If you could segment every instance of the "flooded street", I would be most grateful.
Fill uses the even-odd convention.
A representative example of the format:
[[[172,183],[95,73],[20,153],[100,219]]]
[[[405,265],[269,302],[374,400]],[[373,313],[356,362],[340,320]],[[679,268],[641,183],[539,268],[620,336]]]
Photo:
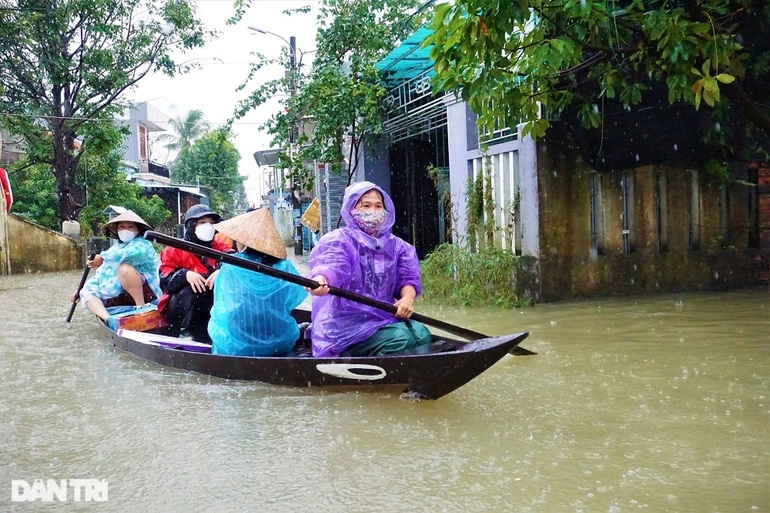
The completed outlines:
[[[78,308],[70,325],[64,322],[80,272],[0,277],[0,373],[4,381],[0,410],[0,511],[207,511],[516,512],[770,512],[770,295],[767,290],[598,299],[506,311],[495,309],[468,310],[417,304],[420,313],[492,335],[524,330],[531,334],[521,345],[540,354],[530,357],[506,357],[487,372],[439,401],[412,402],[391,394],[295,389],[228,381],[160,367],[113,349],[99,334],[95,321]],[[101,503],[12,504],[10,480],[101,478],[109,482],[109,501]]]

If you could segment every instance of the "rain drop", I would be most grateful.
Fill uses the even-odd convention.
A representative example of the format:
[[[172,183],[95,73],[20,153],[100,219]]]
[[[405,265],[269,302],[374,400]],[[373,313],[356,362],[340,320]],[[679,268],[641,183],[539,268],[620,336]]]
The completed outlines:
[[[640,156],[637,154],[635,155],[635,159],[638,163],[640,159]]]
[[[675,143],[673,147],[674,149],[674,151],[678,151],[678,145]]]

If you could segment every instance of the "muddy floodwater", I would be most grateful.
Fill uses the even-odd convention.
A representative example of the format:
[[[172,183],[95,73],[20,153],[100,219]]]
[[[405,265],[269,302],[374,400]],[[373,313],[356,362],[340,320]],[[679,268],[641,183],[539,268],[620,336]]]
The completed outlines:
[[[160,367],[116,350],[101,337],[94,320],[79,309],[67,325],[67,297],[79,280],[80,272],[0,277],[0,377],[0,511],[355,512],[764,512],[770,511],[770,295],[767,290],[597,299],[514,310],[449,308],[417,303],[419,312],[492,335],[524,330],[531,334],[521,345],[540,354],[528,357],[507,356],[471,383],[437,401],[409,401],[391,393],[308,390],[228,381]],[[37,480],[99,479],[108,482],[108,500],[97,504],[76,502],[71,489],[64,503],[12,503],[12,483]]]

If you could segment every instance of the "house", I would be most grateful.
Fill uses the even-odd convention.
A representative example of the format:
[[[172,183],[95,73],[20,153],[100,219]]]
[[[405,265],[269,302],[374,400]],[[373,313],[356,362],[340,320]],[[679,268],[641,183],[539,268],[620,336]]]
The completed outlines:
[[[522,256],[515,283],[520,295],[543,301],[612,294],[628,294],[703,289],[716,290],[769,284],[770,276],[770,166],[765,162],[729,162],[731,181],[726,187],[700,167],[698,141],[666,138],[658,129],[663,115],[669,124],[688,126],[687,112],[661,108],[621,114],[604,122],[614,124],[614,139],[603,141],[603,154],[587,158],[590,138],[570,130],[567,123],[555,121],[547,136],[536,141],[521,136],[519,127],[504,127],[492,134],[478,134],[475,114],[453,95],[434,95],[430,86],[432,67],[428,48],[421,48],[429,29],[420,29],[377,65],[388,86],[388,114],[381,139],[360,155],[364,162],[355,179],[374,181],[390,192],[397,210],[394,233],[415,245],[422,259],[446,238],[465,243],[475,235],[466,216],[470,183],[479,183],[492,206],[483,212],[483,220],[494,219],[494,245]],[[443,213],[436,186],[427,169],[439,169],[439,182],[447,179],[452,201],[451,214]],[[316,174],[327,189],[321,211],[329,210],[330,200],[342,192],[320,173]],[[646,122],[646,136],[622,128]],[[451,223],[451,237],[445,235],[444,224]]]
[[[124,155],[122,166],[127,178],[143,188],[148,196],[157,195],[163,200],[166,208],[173,213],[168,222],[156,229],[180,235],[184,214],[191,206],[201,203],[208,204],[208,197],[198,185],[171,184],[169,168],[153,160],[151,139],[151,135],[167,131],[163,128],[168,124],[169,117],[146,101],[134,106],[128,110],[125,118],[117,121],[127,127],[128,132],[123,139]]]

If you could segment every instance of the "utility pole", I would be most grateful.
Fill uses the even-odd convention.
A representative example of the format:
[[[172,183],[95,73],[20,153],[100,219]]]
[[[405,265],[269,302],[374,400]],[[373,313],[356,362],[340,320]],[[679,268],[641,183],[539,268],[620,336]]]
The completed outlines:
[[[293,166],[295,154],[295,147],[297,140],[297,119],[295,109],[292,103],[296,94],[297,82],[296,41],[295,36],[290,36],[289,43],[290,83],[290,100],[289,113],[291,118],[289,138],[289,156]],[[294,241],[294,254],[299,256],[303,255],[303,234],[301,222],[301,211],[300,192],[299,183],[294,176],[292,190],[293,216],[295,230]]]
[[[294,108],[293,99],[296,95],[297,87],[297,76],[298,68],[296,54],[297,56],[296,40],[295,36],[290,36],[288,42],[282,35],[259,28],[250,26],[249,29],[257,33],[268,34],[280,38],[289,45],[289,66],[288,70],[290,101],[289,112],[291,119],[289,130],[288,147],[288,155],[291,163],[293,164],[296,153],[296,146],[298,138],[297,115]],[[302,226],[300,221],[301,217],[300,188],[297,179],[293,178],[291,191],[293,211],[293,218],[295,230],[294,239],[294,249],[295,255],[303,255],[303,235]],[[281,186],[283,189],[283,182]]]

